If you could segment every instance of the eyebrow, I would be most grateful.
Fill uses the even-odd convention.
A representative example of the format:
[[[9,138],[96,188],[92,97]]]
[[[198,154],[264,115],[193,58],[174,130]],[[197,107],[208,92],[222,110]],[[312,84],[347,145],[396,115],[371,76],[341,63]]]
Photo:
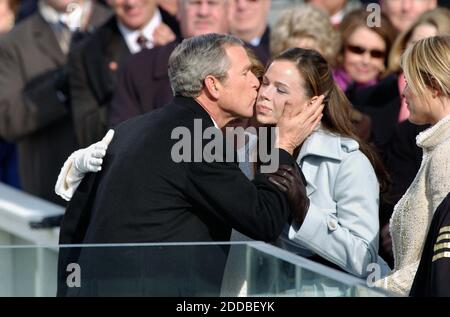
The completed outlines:
[[[287,87],[285,88],[289,88],[291,87],[287,84],[279,81],[274,81],[275,85],[282,86]],[[265,75],[264,74],[263,79],[267,79],[267,76]]]
[[[242,71],[244,71],[251,70],[253,66],[251,63],[243,67]]]

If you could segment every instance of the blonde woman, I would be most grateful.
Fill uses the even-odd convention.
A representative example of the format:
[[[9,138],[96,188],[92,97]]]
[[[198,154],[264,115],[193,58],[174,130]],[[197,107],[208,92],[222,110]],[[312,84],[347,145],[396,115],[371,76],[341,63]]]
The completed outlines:
[[[409,120],[418,125],[431,124],[430,128],[420,133],[417,137],[417,145],[423,149],[423,157],[421,166],[415,178],[405,194],[396,205],[390,223],[390,230],[392,238],[395,267],[392,274],[380,281],[378,285],[398,293],[406,295],[409,293],[419,262],[429,225],[436,209],[450,190],[450,42],[450,36],[426,38],[409,47],[402,57],[401,63],[406,79],[407,84],[403,92],[410,113]]]
[[[423,151],[415,143],[415,136],[428,127],[414,124],[408,121],[409,111],[402,94],[405,84],[404,76],[400,66],[400,58],[407,47],[424,38],[439,35],[450,35],[450,11],[445,8],[439,8],[423,14],[406,30],[399,35],[392,47],[388,61],[388,71],[389,75],[376,85],[356,92],[352,99],[355,107],[370,115],[372,122],[372,140],[384,157],[384,162],[392,180],[392,184],[387,200],[383,200],[380,212],[380,222],[382,227],[380,233],[381,238],[380,251],[383,257],[393,266],[392,250],[388,223],[395,205],[405,192],[413,180],[420,166]]]

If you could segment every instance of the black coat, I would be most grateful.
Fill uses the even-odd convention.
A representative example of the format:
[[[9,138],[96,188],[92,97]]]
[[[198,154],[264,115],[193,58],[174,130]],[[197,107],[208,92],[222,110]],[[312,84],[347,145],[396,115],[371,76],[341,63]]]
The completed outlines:
[[[389,192],[386,196],[386,200],[381,203],[381,208],[380,221],[381,225],[388,223],[395,205],[404,194],[414,179],[420,167],[422,160],[422,149],[416,145],[416,136],[430,125],[416,125],[406,120],[396,126],[393,137],[387,146],[385,152],[385,165],[391,179],[391,184]]]
[[[377,147],[382,151],[384,151],[394,134],[398,121],[398,117],[400,109],[401,101],[400,95],[398,90],[397,75],[391,75],[374,86],[359,90],[352,95],[350,100],[356,109],[369,115],[372,122],[372,140]]]
[[[450,297],[450,237],[450,192],[447,196],[435,211],[428,233],[417,272],[410,292],[410,296],[435,296]]]
[[[239,168],[237,163],[208,163],[204,162],[174,163],[171,154],[172,147],[179,141],[171,139],[172,131],[178,127],[186,127],[193,135],[195,119],[201,119],[202,130],[214,125],[208,114],[192,98],[176,97],[172,103],[150,113],[128,120],[117,127],[115,136],[108,149],[101,172],[86,177],[75,194],[64,216],[60,234],[60,244],[89,243],[193,242],[229,241],[232,227],[253,239],[271,241],[278,237],[289,216],[289,209],[285,195],[271,184],[264,175],[257,173],[253,181],[249,181]],[[83,288],[75,290],[77,295],[106,295],[121,294],[180,295],[203,294],[192,281],[204,276],[208,295],[217,295],[227,251],[221,246],[212,246],[206,249],[189,250],[163,253],[157,258],[136,254],[131,250],[121,249],[98,257],[102,263],[91,261],[96,257],[94,251],[88,249],[73,253],[60,253],[59,266],[60,281],[65,281],[65,266],[74,261],[83,264],[85,275],[92,280]],[[115,287],[105,281],[111,281],[120,269],[120,275],[129,276],[132,281],[144,276],[150,281],[155,281],[164,276],[179,277],[179,282],[170,284],[153,283],[137,286],[133,284],[125,288],[119,283]],[[294,158],[280,149],[280,164],[296,165]],[[94,268],[103,264],[108,268],[100,272]],[[64,295],[64,286],[60,284],[59,294]],[[148,259],[147,265],[142,265],[143,258]],[[72,295],[74,290],[69,288],[68,295]]]
[[[269,60],[271,56],[270,49],[270,33],[271,31],[269,26],[267,26],[261,38],[259,45],[257,46],[251,45],[253,44],[246,43],[247,47],[251,48],[255,54],[258,58],[263,64],[265,66]]]
[[[180,38],[166,45],[148,50],[144,50],[127,59],[117,77],[117,84],[108,114],[108,126],[113,127],[122,122],[133,117],[157,109],[171,101],[173,96],[168,75],[168,62],[170,55],[175,48],[181,41]],[[256,56],[265,64],[270,57],[269,46],[270,30],[268,26],[260,41],[260,45],[256,47],[250,44],[246,44],[247,47],[253,50]]]
[[[82,147],[84,147],[98,141],[104,136],[107,126],[107,112],[111,102],[114,91],[116,88],[117,74],[124,62],[131,54],[123,37],[118,27],[116,17],[113,17],[93,34],[93,36],[78,50],[72,53],[69,60],[70,86],[72,97],[72,110],[75,128],[78,141]],[[162,9],[160,9],[162,20],[165,23],[177,34],[178,30],[178,25],[174,18]]]
[[[61,204],[65,204],[63,200],[54,193],[55,181],[62,165],[67,158],[77,147],[75,135],[69,108],[61,95],[60,83],[64,82],[65,66],[67,57],[61,49],[54,32],[49,24],[39,13],[35,13],[20,23],[0,40],[0,138],[16,142],[18,149],[20,180],[24,190],[34,195]],[[100,5],[95,4],[89,21],[88,30],[103,23],[110,15],[110,11]]]
[[[108,125],[112,127],[135,116],[140,115],[161,107],[170,102],[173,96],[168,75],[168,60],[170,55],[180,41],[177,40],[166,45],[143,50],[129,58],[124,64],[122,70],[119,72],[117,80],[117,88],[114,94],[108,114]]]

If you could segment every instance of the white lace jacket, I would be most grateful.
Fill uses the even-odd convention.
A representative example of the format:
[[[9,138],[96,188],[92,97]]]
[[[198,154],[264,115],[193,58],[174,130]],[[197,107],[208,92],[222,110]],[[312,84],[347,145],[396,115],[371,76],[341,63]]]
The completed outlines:
[[[423,156],[420,168],[414,180],[404,195],[395,207],[390,223],[390,230],[392,238],[395,267],[392,274],[380,281],[378,285],[400,294],[408,295],[420,260],[425,239],[435,210],[450,191],[450,115],[441,120],[433,126],[419,134],[416,139],[417,145],[423,149]]]

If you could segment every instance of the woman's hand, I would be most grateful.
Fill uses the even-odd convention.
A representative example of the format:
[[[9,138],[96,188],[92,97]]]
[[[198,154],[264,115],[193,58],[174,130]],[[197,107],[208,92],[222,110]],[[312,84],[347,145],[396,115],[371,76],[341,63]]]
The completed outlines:
[[[103,162],[103,158],[106,154],[106,151],[114,135],[114,130],[110,129],[101,141],[97,142],[82,150],[77,152],[73,160],[73,165],[78,173],[82,173],[82,174],[90,172],[96,172],[100,171]]]
[[[303,109],[298,105],[286,104],[283,110],[283,114],[277,124],[278,130],[278,134],[275,147],[284,149],[285,150],[292,155],[295,149],[302,144],[315,128],[322,118],[322,113],[324,106],[323,104],[324,96],[311,98],[311,104]]]

